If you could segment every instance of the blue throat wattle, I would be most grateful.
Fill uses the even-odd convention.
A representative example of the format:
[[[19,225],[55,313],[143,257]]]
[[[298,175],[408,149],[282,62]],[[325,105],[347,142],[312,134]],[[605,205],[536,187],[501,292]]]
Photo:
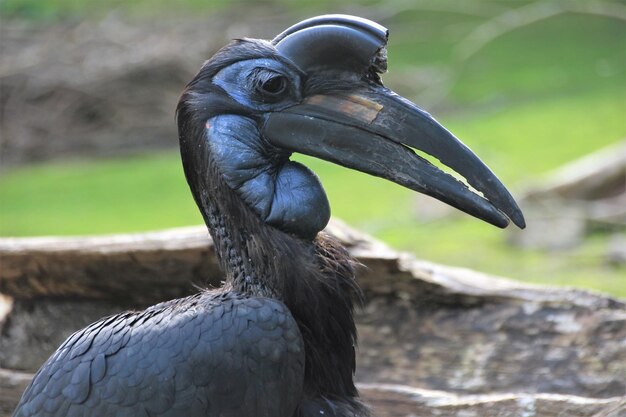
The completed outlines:
[[[206,126],[206,136],[212,156],[227,185],[239,195],[247,205],[255,211],[265,222],[286,232],[295,234],[304,238],[312,238],[327,225],[330,217],[330,207],[324,190],[317,176],[302,164],[280,157],[263,145],[257,123],[249,118],[237,115],[219,115],[208,120]]]

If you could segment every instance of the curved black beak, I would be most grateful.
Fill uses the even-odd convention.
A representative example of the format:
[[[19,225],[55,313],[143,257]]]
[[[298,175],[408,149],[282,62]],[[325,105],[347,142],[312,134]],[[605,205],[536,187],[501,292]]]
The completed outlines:
[[[369,85],[354,92],[309,96],[299,104],[279,112],[270,113],[266,118],[263,133],[266,139],[275,146],[295,152],[303,153],[390,180],[411,189],[434,197],[465,212],[501,228],[506,227],[511,219],[520,228],[526,227],[523,214],[509,192],[488,167],[465,145],[427,113],[408,100],[381,86]],[[414,152],[411,147],[434,157],[463,177],[478,193],[472,191],[467,185],[441,170]]]

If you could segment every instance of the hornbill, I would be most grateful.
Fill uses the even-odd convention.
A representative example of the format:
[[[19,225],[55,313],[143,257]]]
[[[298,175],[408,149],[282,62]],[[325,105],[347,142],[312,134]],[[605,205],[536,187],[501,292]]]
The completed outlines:
[[[355,263],[337,241],[322,232],[330,217],[329,203],[318,178],[304,165],[290,160],[291,152],[300,152],[387,179],[440,200],[498,227],[506,227],[510,220],[523,229],[524,217],[507,189],[472,152],[426,112],[382,85],[380,74],[386,70],[387,29],[371,21],[346,15],[326,15],[305,20],[285,30],[271,41],[239,38],[221,49],[203,65],[181,96],[177,110],[181,156],[188,184],[212,236],[225,279],[222,288],[159,304],[140,312],[127,312],[105,318],[70,336],[37,373],[18,404],[15,416],[268,416],[369,416],[368,408],[360,402],[354,383],[356,331],[352,311],[360,293],[354,277]],[[431,164],[414,150],[431,155],[464,177],[469,186]]]

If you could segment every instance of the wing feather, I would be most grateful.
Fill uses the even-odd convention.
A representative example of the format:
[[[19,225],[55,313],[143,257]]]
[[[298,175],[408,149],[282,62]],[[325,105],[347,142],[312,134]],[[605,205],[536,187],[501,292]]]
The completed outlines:
[[[138,313],[128,312],[105,318],[70,336],[40,369],[24,394],[13,416],[20,417],[35,416],[46,417],[69,416],[184,416],[195,417],[220,415],[229,416],[292,416],[301,397],[304,372],[304,351],[298,327],[286,306],[277,300],[251,297],[235,293],[204,292],[194,296],[157,305]]]

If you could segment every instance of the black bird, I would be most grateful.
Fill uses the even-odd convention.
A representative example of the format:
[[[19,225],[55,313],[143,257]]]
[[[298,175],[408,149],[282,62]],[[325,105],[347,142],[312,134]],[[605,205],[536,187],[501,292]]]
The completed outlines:
[[[523,215],[504,186],[474,154],[427,113],[383,86],[379,74],[386,70],[387,29],[373,22],[352,16],[330,15],[309,19],[292,26],[271,41],[240,39],[228,44],[207,61],[182,94],[177,111],[181,153],[187,181],[209,229],[226,278],[222,288],[159,304],[140,312],[126,312],[103,319],[72,335],[45,363],[23,395],[14,416],[190,416],[369,416],[353,383],[356,336],[353,307],[360,294],[354,276],[354,262],[338,243],[322,232],[330,217],[329,204],[317,176],[304,166],[289,159],[292,152],[304,153],[387,179],[440,200],[501,228],[510,220],[524,228]],[[416,154],[413,148],[431,155],[463,176],[480,195]]]

